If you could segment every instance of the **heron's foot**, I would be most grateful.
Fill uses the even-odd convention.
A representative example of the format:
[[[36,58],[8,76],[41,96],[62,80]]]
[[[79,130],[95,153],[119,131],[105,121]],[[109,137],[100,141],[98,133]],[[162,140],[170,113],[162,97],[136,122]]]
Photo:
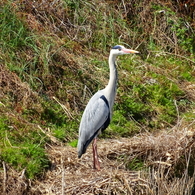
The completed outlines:
[[[94,163],[94,169],[98,171],[100,171],[101,167],[100,169],[100,163],[101,162],[97,161],[95,162]]]

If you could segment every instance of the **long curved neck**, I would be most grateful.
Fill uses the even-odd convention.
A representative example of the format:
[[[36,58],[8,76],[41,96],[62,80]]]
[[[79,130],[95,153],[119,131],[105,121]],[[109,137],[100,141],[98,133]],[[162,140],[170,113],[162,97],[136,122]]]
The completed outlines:
[[[117,70],[115,62],[116,60],[116,56],[112,54],[110,54],[109,58],[109,62],[110,76],[108,84],[106,87],[106,93],[108,100],[110,104],[110,108],[112,109],[114,102],[114,100],[116,95],[117,81],[118,77]]]

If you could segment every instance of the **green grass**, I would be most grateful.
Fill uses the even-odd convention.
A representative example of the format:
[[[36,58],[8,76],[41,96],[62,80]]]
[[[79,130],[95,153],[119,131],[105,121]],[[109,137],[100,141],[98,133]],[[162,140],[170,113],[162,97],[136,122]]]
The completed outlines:
[[[145,164],[144,166],[144,161],[143,160],[138,158],[134,158],[133,160],[132,158],[132,161],[126,164],[128,165],[126,165],[127,169],[128,169],[132,171],[138,171],[142,170],[143,171]]]
[[[14,12],[14,9],[12,9],[10,4],[7,4],[7,5],[0,7],[0,18],[2,18],[0,22],[1,31],[0,34],[0,38],[2,46],[2,48],[6,49],[11,49],[15,51],[16,51],[22,47],[26,47],[28,40],[27,41],[28,33],[22,21],[18,20]]]
[[[77,144],[78,140],[74,140],[70,142],[69,141],[69,145],[76,148],[77,146]]]
[[[25,124],[21,124],[20,122],[13,118],[8,119],[8,118],[1,116],[0,121],[0,148],[1,146],[0,155],[2,160],[8,163],[15,168],[20,171],[24,169],[26,174],[29,178],[33,178],[36,176],[43,174],[44,169],[49,167],[49,161],[45,153],[44,146],[47,140],[44,134],[41,133],[31,126],[30,128]]]
[[[133,135],[141,131],[145,131],[145,128],[150,131],[155,131],[176,124],[178,119],[178,112],[188,113],[189,103],[190,100],[188,96],[185,96],[185,90],[178,85],[179,78],[183,82],[194,81],[190,71],[191,64],[186,62],[183,66],[184,61],[183,59],[174,58],[173,56],[167,56],[165,61],[163,57],[159,56],[151,65],[150,58],[148,58],[144,66],[140,66],[135,60],[140,57],[128,58],[128,55],[123,62],[122,58],[119,63],[121,63],[119,70],[119,83],[117,97],[114,107],[113,119],[109,128],[105,133],[109,137],[114,135],[127,136]],[[170,71],[169,68],[175,66],[175,71]],[[177,65],[172,63],[177,62]],[[183,65],[179,66],[179,64]]]

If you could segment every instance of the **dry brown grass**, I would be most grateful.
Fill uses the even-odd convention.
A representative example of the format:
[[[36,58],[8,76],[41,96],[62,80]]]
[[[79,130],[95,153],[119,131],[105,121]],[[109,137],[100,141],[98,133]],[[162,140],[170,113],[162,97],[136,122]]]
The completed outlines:
[[[173,195],[191,195],[193,190],[194,180],[194,153],[195,149],[194,144],[195,135],[193,122],[187,126],[181,119],[180,123],[169,131],[164,131],[156,135],[146,133],[141,135],[130,138],[99,140],[98,143],[99,154],[102,168],[99,172],[92,169],[92,153],[89,147],[86,154],[80,159],[77,158],[76,148],[69,146],[63,146],[56,142],[46,147],[51,163],[51,167],[45,174],[44,178],[38,178],[32,182],[26,179],[22,173],[17,173],[10,168],[5,167],[1,174],[2,182],[1,180],[2,187],[7,194],[11,194],[13,189],[21,189],[18,195],[24,193],[36,195],[41,194],[53,195],[64,194],[130,194]],[[133,159],[138,159],[142,160],[144,164],[140,170],[129,170],[127,165],[135,160]]]
[[[38,102],[39,98],[37,93],[32,91],[32,90],[28,84],[24,82],[22,82],[18,75],[16,73],[12,72],[5,67],[5,66],[0,64],[0,99],[4,101],[2,104],[7,104],[6,99],[10,98],[12,101],[13,102],[9,101],[9,102],[14,109],[19,113],[23,111],[22,110],[33,106],[33,108],[38,110],[40,111],[39,103]]]
[[[191,31],[194,27],[194,5],[189,2],[184,2],[186,3],[172,1],[162,0],[127,1],[100,1],[86,2],[84,1],[79,3],[75,2],[69,2],[69,7],[64,6],[64,2],[61,0],[50,0],[48,1],[39,0],[35,1],[18,1],[13,5],[19,9],[19,15],[25,19],[26,24],[31,31],[43,31],[48,30],[56,36],[61,37],[65,34],[69,39],[85,45],[90,42],[95,42],[97,41],[95,37],[100,35],[95,31],[98,28],[96,15],[103,12],[105,21],[109,20],[109,17],[113,17],[115,20],[112,27],[116,34],[120,35],[120,39],[127,43],[131,40],[131,46],[135,46],[139,45],[143,49],[142,53],[145,53],[146,46],[149,42],[153,42],[160,48],[175,54],[183,54],[184,52],[180,47],[178,41],[177,29],[173,30],[173,26],[178,26],[178,17],[184,18],[191,18],[187,24],[188,32],[185,25],[179,27],[179,28],[185,30],[187,34],[191,34]],[[105,33],[103,28],[99,30],[104,34],[110,39],[111,38],[108,32],[110,27],[107,22],[100,25],[105,25],[106,29]],[[121,25],[120,21],[117,21],[117,17],[128,21],[128,26],[125,27]],[[136,27],[139,31],[138,36],[130,29]],[[82,22],[80,21],[80,17],[83,17]],[[111,10],[115,10],[114,15]],[[121,29],[123,33],[121,35]],[[178,14],[173,14],[174,12]],[[185,6],[187,6],[187,10]]]
[[[4,195],[12,195],[17,194],[19,195],[24,194],[28,191],[29,183],[28,179],[26,178],[24,174],[25,170],[24,170],[21,172],[17,172],[13,169],[7,165],[6,166],[5,162],[1,162],[3,166],[3,170],[0,171],[0,186],[1,194]]]

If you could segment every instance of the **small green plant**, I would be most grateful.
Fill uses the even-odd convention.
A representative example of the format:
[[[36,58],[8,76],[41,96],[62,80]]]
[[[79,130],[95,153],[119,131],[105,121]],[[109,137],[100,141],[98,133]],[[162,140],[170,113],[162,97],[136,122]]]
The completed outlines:
[[[74,140],[70,142],[69,141],[69,145],[73,147],[77,147],[77,144],[78,140]]]
[[[127,163],[126,167],[130,170],[132,171],[132,170],[136,171],[143,170],[144,164],[143,160],[142,160],[138,158],[133,158],[131,162]]]

